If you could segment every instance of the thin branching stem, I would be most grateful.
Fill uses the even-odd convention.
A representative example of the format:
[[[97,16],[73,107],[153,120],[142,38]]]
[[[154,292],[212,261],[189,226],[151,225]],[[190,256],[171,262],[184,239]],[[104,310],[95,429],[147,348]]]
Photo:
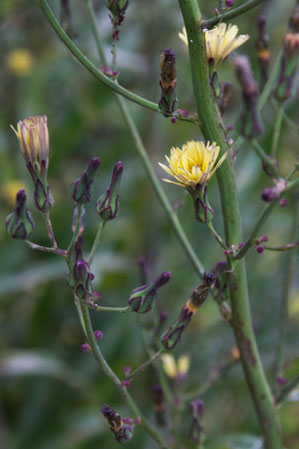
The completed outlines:
[[[284,112],[284,103],[280,103],[277,110],[276,117],[274,124],[272,140],[271,149],[271,156],[274,158],[278,157],[277,156],[278,146],[282,123]]]
[[[258,5],[265,1],[266,0],[248,0],[248,1],[237,7],[232,9],[231,10],[212,18],[207,20],[203,20],[202,25],[203,28],[211,29],[212,28],[220,22],[226,22],[231,20],[231,19],[239,16]]]

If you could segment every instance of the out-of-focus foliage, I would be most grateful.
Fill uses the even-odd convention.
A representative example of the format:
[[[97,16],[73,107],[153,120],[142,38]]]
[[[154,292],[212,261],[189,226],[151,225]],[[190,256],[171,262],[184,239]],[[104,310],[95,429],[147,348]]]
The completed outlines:
[[[78,64],[57,38],[34,1],[1,0],[0,33],[2,53],[0,80],[0,199],[1,203],[0,304],[0,446],[9,449],[89,449],[118,447],[99,411],[104,402],[112,405],[123,417],[131,414],[114,386],[99,369],[90,354],[79,352],[84,339],[70,290],[65,282],[65,268],[57,256],[34,252],[7,236],[3,224],[14,203],[13,198],[18,189],[27,188],[29,208],[34,210],[31,179],[26,171],[16,137],[8,126],[30,115],[47,115],[50,135],[49,180],[54,197],[53,223],[59,246],[66,248],[71,237],[72,207],[68,186],[82,171],[91,157],[100,157],[102,162],[95,184],[95,199],[107,189],[114,164],[120,159],[125,166],[120,193],[120,211],[117,218],[106,226],[104,239],[94,264],[95,286],[103,296],[102,304],[125,306],[130,291],[140,284],[137,258],[144,255],[148,261],[152,278],[164,270],[172,271],[172,279],[160,292],[157,309],[168,311],[168,323],[175,318],[193,289],[199,282],[176,239],[146,177],[132,140],[125,127],[112,93]],[[159,55],[161,49],[172,48],[177,54],[177,94],[180,107],[194,112],[195,108],[186,46],[178,38],[177,33],[184,26],[177,2],[169,0],[131,0],[121,32],[119,55],[120,84],[154,101],[159,101]],[[235,365],[216,388],[204,395],[206,415],[207,449],[261,448],[258,425],[241,368]],[[251,304],[258,342],[269,379],[272,383],[274,353],[279,322],[278,309],[281,297],[285,255],[271,251],[258,255],[253,248],[247,258]],[[234,343],[230,326],[221,320],[216,306],[210,298],[193,321],[175,351],[176,356],[187,352],[192,357],[187,389],[207,384],[213,372],[229,360]],[[136,367],[146,359],[140,322],[134,314],[92,314],[95,328],[105,333],[100,347],[117,374],[122,378],[124,365]],[[129,104],[158,175],[162,175],[158,165],[171,146],[179,146],[187,140],[201,138],[198,128],[186,122],[172,123],[162,116]],[[238,51],[248,54],[256,75],[258,71],[255,45],[257,16],[262,13],[266,16],[271,50],[272,64],[280,50],[288,19],[295,2],[272,1],[234,20],[242,34],[250,33],[250,40]],[[235,165],[246,236],[263,206],[259,193],[271,182],[264,176],[259,159],[246,142],[238,153]],[[223,257],[223,253],[202,225],[194,220],[191,201],[182,189],[167,184],[165,189],[172,202],[179,203],[179,215],[197,254],[209,270]],[[298,138],[298,119],[297,96],[288,103],[286,112],[293,122],[285,121],[279,147],[279,163],[285,176],[294,165]],[[72,36],[78,46],[99,66],[84,1],[71,0]],[[299,298],[292,286],[291,291],[290,318],[287,336],[286,377],[292,380],[299,368],[298,340]],[[285,209],[277,208],[263,229],[272,246],[287,244],[291,227],[292,197]],[[151,367],[132,382],[130,391],[147,415],[153,420],[152,385],[158,382]],[[298,448],[298,402],[283,404],[279,411],[284,431],[286,449]],[[231,65],[227,60],[221,67],[220,78],[234,83],[232,106],[226,115],[226,125],[234,125],[239,119],[241,107],[240,94]],[[111,28],[104,1],[94,0],[99,29],[106,44],[105,50],[110,59]],[[86,212],[85,249],[90,248],[97,229],[99,219],[91,203]],[[262,139],[264,147],[269,148],[275,112],[269,103],[263,110],[264,133]],[[222,233],[220,206],[216,180],[209,183],[209,198],[216,212],[214,226]],[[31,240],[48,245],[47,235],[39,213],[34,212],[36,226]],[[138,449],[155,446],[138,426],[129,447]],[[210,18],[219,1],[201,0],[203,13]],[[187,407],[180,411],[183,417],[181,430],[188,436],[190,425],[189,411]],[[59,18],[60,1],[50,2]],[[146,315],[141,321],[145,327],[152,320]]]

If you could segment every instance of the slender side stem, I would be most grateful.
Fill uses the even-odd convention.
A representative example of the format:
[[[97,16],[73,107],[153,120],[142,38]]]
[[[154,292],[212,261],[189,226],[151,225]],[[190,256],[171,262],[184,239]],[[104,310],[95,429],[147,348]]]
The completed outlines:
[[[265,443],[265,449],[281,449],[280,425],[278,421],[272,396],[262,365],[253,330],[248,294],[246,273],[244,260],[232,264],[232,259],[228,257],[229,268],[232,272],[230,283],[230,293],[232,309],[232,324],[238,346],[245,375],[256,409]],[[179,0],[180,7],[183,15],[189,42],[189,52],[195,97],[197,104],[197,109],[203,134],[206,140],[216,141],[221,149],[221,155],[228,150],[224,134],[217,119],[218,113],[210,88],[207,63],[205,51],[205,38],[204,33],[198,31],[202,19],[197,0]],[[236,182],[231,160],[228,156],[217,172],[217,177],[221,199],[227,245],[238,244],[242,239],[239,205],[236,189]]]
[[[299,373],[297,376],[284,387],[277,398],[276,402],[279,404],[283,402],[292,390],[296,388],[298,386],[299,382]]]
[[[280,310],[279,317],[278,334],[274,366],[274,381],[282,374],[285,357],[285,348],[288,323],[289,318],[288,315],[288,306],[294,272],[295,258],[295,252],[291,252],[286,255],[283,265],[285,269],[283,285],[283,289],[280,302]],[[298,198],[295,198],[294,210],[294,220],[290,234],[290,238],[295,241],[297,234],[298,212]],[[275,381],[276,388],[275,389],[277,393],[279,387]]]
[[[84,206],[81,204],[77,206],[76,205],[74,211],[75,229],[73,231],[73,235],[71,241],[67,250],[68,255],[69,254],[72,248],[76,242],[77,242],[80,230],[81,225],[81,221],[82,211],[84,211]]]
[[[160,183],[154,170],[142,140],[135,123],[124,99],[118,95],[116,95],[116,100],[128,129],[133,139],[137,151],[141,159],[143,165],[159,201],[166,213],[176,235],[184,251],[191,263],[197,273],[202,276],[204,272],[204,268],[197,256],[178,218],[176,213],[173,209]],[[107,60],[103,50],[101,39],[96,26],[91,28],[99,50],[99,55],[106,66]],[[91,0],[87,0],[89,6],[88,10],[90,19],[92,24],[96,24],[94,10],[90,1]]]
[[[48,211],[42,214],[45,222],[49,238],[53,247],[53,248],[57,249],[58,247],[57,243],[55,239],[54,233],[50,216],[50,212]]]
[[[217,241],[223,249],[227,250],[228,249],[225,243],[216,231],[213,226],[211,222],[209,223],[207,223],[207,227],[209,230],[211,234]]]
[[[241,5],[225,13],[207,20],[203,20],[202,26],[209,29],[214,27],[214,26],[220,22],[226,22],[246,12],[254,7],[259,5],[260,4],[266,0],[248,0],[248,1]]]
[[[280,103],[278,108],[274,125],[272,140],[271,150],[271,154],[273,158],[277,158],[277,154],[279,139],[281,131],[281,127],[284,113],[284,103]]]
[[[276,59],[276,60],[272,69],[269,73],[270,73],[268,80],[259,98],[257,107],[258,111],[261,111],[267,101],[273,90],[275,84],[276,84],[279,74],[280,66],[281,62],[282,52],[280,52]]]
[[[155,428],[150,422],[142,413],[138,407],[134,400],[126,388],[122,384],[120,380],[113,371],[108,364],[103,355],[98,345],[94,336],[93,329],[88,308],[88,307],[80,301],[80,308],[82,315],[86,332],[86,337],[89,345],[90,345],[93,356],[101,367],[104,373],[109,377],[119,390],[124,399],[127,403],[135,417],[141,420],[140,424],[143,425],[147,432],[152,438],[158,444],[161,449],[170,449],[170,447],[167,443]]]
[[[126,89],[117,83],[111,78],[107,76],[94,65],[79,49],[63,30],[49,6],[46,0],[37,0],[44,14],[57,35],[78,61],[95,77],[115,92],[125,97],[131,101],[155,112],[166,114],[160,110],[158,104],[148,100]],[[169,115],[175,117],[179,120],[195,123],[196,119],[189,117],[183,117],[175,113]]]
[[[45,247],[32,242],[28,240],[23,240],[24,243],[32,249],[44,252],[53,253],[57,254],[61,256],[67,256],[67,252],[64,250],[58,248],[50,247]]]
[[[88,260],[88,262],[89,266],[92,262],[96,251],[100,243],[103,233],[104,227],[106,222],[105,221],[101,221],[99,225],[98,230],[89,255]]]
[[[270,246],[263,245],[264,249],[267,250],[273,251],[284,252],[292,250],[298,247],[299,246],[299,242],[295,242],[297,243],[289,243],[283,246],[272,247]]]
[[[278,178],[280,177],[276,162],[276,160],[271,157],[268,156],[263,149],[260,144],[256,139],[253,139],[251,142],[254,149],[256,153],[261,159],[265,164],[271,167],[273,173],[275,174],[276,178]]]
[[[96,18],[93,7],[92,2],[92,0],[85,0],[86,5],[88,10],[89,19],[91,23],[92,33],[96,43],[97,51],[101,60],[104,64],[105,66],[107,65],[107,61],[104,49],[99,35],[97,29],[97,25]]]
[[[122,313],[130,312],[131,310],[129,306],[127,307],[114,307],[98,306],[96,310],[97,311],[117,312]]]
[[[159,348],[161,349],[156,353],[154,354],[147,360],[137,368],[129,374],[128,379],[129,379],[133,378],[136,374],[143,371],[156,360],[160,357],[163,351],[163,348]]]

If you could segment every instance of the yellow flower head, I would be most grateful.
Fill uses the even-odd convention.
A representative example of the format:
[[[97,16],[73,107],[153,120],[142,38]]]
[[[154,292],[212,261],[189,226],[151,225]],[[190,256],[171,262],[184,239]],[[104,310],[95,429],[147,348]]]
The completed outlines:
[[[163,365],[163,368],[167,376],[172,379],[184,379],[187,374],[189,370],[190,364],[190,357],[187,355],[183,355],[179,357],[177,363],[175,360],[174,356],[171,354],[163,354],[161,357]]]
[[[31,72],[34,62],[31,52],[26,49],[21,48],[13,51],[8,54],[6,61],[6,65],[8,69],[13,75],[20,76],[28,75]]]
[[[230,53],[243,44],[249,39],[249,35],[241,35],[237,36],[238,31],[238,27],[235,25],[229,24],[228,27],[225,23],[221,23],[210,30],[205,31],[205,37],[206,51],[207,59],[213,62],[214,65],[220,64]],[[182,30],[182,33],[178,33],[179,36],[184,43],[188,46],[188,40],[185,26]]]
[[[16,199],[16,194],[22,189],[24,189],[24,183],[23,183],[18,180],[10,180],[3,184],[3,185],[0,191],[1,198],[9,205],[13,207],[14,205],[15,207]]]
[[[29,164],[35,169],[37,164],[40,169],[46,169],[48,164],[49,144],[49,136],[47,124],[47,116],[36,116],[34,117],[29,117],[17,123],[17,131],[11,124],[11,127],[15,133],[19,141],[21,150],[27,165]]]
[[[188,189],[194,189],[199,185],[204,185],[211,177],[226,157],[227,153],[223,155],[215,166],[214,166],[218,156],[220,148],[218,147],[214,141],[211,145],[209,140],[206,145],[202,142],[196,141],[189,141],[181,148],[171,148],[170,153],[170,157],[166,156],[165,157],[168,163],[168,167],[161,163],[158,163],[164,170],[178,181],[178,182],[167,179],[163,179],[163,181],[175,184]]]

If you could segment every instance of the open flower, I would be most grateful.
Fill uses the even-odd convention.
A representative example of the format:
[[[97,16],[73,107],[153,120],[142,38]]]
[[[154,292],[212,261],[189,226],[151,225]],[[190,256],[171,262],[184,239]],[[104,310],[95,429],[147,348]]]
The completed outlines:
[[[168,353],[164,353],[166,354],[162,354],[161,358],[162,360],[163,368],[167,376],[172,379],[182,380],[186,377],[189,370],[190,364],[190,357],[187,355],[183,355],[179,357],[177,363],[173,355]]]
[[[168,167],[161,163],[158,163],[164,170],[178,181],[178,182],[168,179],[163,179],[163,181],[175,184],[188,189],[189,190],[195,190],[199,185],[202,186],[208,181],[226,157],[227,153],[225,153],[215,165],[220,149],[214,141],[211,145],[209,140],[206,145],[202,142],[196,141],[188,141],[182,148],[171,148],[170,157],[166,156],[165,157],[168,163]]]
[[[228,28],[226,23],[221,23],[210,30],[205,31],[205,37],[206,51],[207,59],[212,62],[214,66],[221,63],[230,53],[243,44],[249,39],[249,35],[242,35],[236,36],[239,30],[236,25],[228,24]],[[188,40],[185,26],[183,27],[182,32],[178,33],[181,40],[188,46]]]

